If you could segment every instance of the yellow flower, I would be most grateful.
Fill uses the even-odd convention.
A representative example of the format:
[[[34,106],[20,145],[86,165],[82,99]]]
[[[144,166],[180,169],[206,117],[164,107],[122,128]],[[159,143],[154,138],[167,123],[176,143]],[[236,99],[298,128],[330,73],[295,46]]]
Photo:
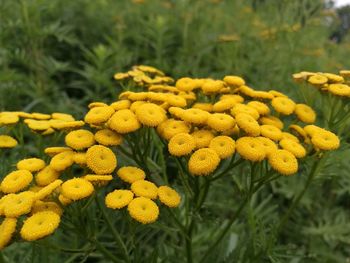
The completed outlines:
[[[128,206],[128,210],[131,217],[137,221],[143,224],[145,224],[152,223],[156,221],[159,215],[159,209],[155,202],[154,202],[148,198],[142,197],[137,197],[130,202]]]
[[[53,156],[59,153],[66,151],[71,151],[73,150],[69,147],[48,147],[47,149],[46,147],[44,151],[47,155],[52,156]]]
[[[66,206],[72,203],[74,201],[70,199],[65,197],[64,195],[60,194],[58,197],[59,202],[64,206]]]
[[[42,200],[53,193],[62,183],[62,180],[55,180],[55,181],[46,186],[42,188],[37,192],[36,192],[34,197],[36,201],[37,200]]]
[[[16,124],[19,120],[19,118],[17,114],[10,112],[0,112],[0,126],[5,125],[9,125]]]
[[[30,119],[26,119],[24,122],[27,124],[30,129],[38,132],[43,131],[50,129],[51,125],[52,122],[46,120],[44,121],[39,121]]]
[[[81,120],[77,121],[63,121],[55,122],[51,123],[51,126],[55,129],[59,130],[70,129],[75,129],[83,126],[86,124],[82,121]]]
[[[205,94],[212,93],[216,93],[221,90],[220,89],[224,88],[224,83],[222,81],[218,80],[207,79],[202,85],[202,89]]]
[[[290,133],[286,132],[282,132],[282,139],[287,139],[297,142],[299,142],[299,139],[297,137]]]
[[[293,113],[296,105],[295,102],[288,98],[284,97],[274,97],[276,98],[272,99],[271,104],[276,111],[285,115],[289,115]]]
[[[51,118],[51,115],[49,114],[37,113],[33,113],[31,114],[34,119],[41,120],[47,120]]]
[[[3,193],[15,193],[20,191],[24,189],[29,186],[33,179],[33,176],[31,172],[27,170],[17,170],[8,174],[2,181],[0,185],[0,188]]]
[[[283,149],[288,151],[292,153],[295,157],[300,158],[302,158],[306,156],[306,151],[304,147],[299,143],[289,139],[282,139],[279,143],[279,144]]]
[[[1,232],[0,239],[0,251],[8,245],[11,240],[12,237],[16,230],[17,220],[16,218],[5,218],[2,222],[0,226],[0,234]]]
[[[208,175],[213,172],[214,172],[218,165],[219,165],[220,161],[219,155],[213,149],[207,148],[203,148],[198,150],[192,154],[189,160],[188,165],[189,172],[193,175],[197,175],[201,176],[204,175]]]
[[[181,197],[180,196],[175,190],[170,187],[166,186],[160,186],[158,189],[158,193],[159,199],[162,203],[171,208],[178,207],[181,201]]]
[[[268,125],[272,125],[276,127],[281,130],[283,129],[284,125],[282,121],[278,118],[274,116],[264,116],[260,118],[259,121],[262,124]]]
[[[145,103],[136,109],[136,115],[139,121],[144,125],[153,127],[157,126],[162,122],[166,120],[166,115],[164,109],[157,105],[152,103]]]
[[[231,76],[225,76],[223,80],[224,82],[230,86],[239,87],[243,85],[245,85],[245,83],[244,79],[238,76],[233,76],[229,75]]]
[[[244,102],[244,98],[242,96],[235,94],[224,94],[226,95],[222,95],[220,96],[220,100],[227,100],[225,99],[233,100],[237,103],[242,103]]]
[[[93,102],[89,104],[88,107],[90,109],[94,108],[95,107],[100,107],[109,106],[105,103],[101,102]]]
[[[250,115],[243,113],[238,113],[236,116],[236,120],[237,124],[239,127],[241,129],[249,135],[252,136],[259,136],[260,132],[260,127],[257,121]]]
[[[81,130],[77,130],[69,132],[65,137],[65,141],[66,145],[76,150],[81,150],[87,148],[88,148],[94,144],[95,142],[93,133],[87,130],[79,129]]]
[[[181,119],[189,123],[197,124],[205,124],[207,120],[209,113],[205,111],[198,109],[190,108],[192,109],[187,109],[182,112],[180,116]]]
[[[124,109],[129,109],[129,108],[131,104],[130,100],[120,100],[115,102],[114,102],[109,106],[111,107],[116,111],[118,111]]]
[[[31,213],[34,214],[40,212],[47,211],[51,211],[61,216],[63,212],[62,208],[56,203],[54,202],[45,202],[38,200],[36,200],[32,208]]]
[[[274,98],[274,94],[273,96],[271,93],[263,91],[253,91],[253,94],[252,92],[251,97],[255,98],[256,99],[270,99],[270,100]]]
[[[290,125],[289,128],[293,134],[294,133],[297,136],[303,138],[305,140],[307,139],[307,135],[303,128],[298,125],[294,124],[292,125]]]
[[[227,99],[222,99],[217,102],[213,105],[212,110],[215,112],[223,112],[232,109],[238,102],[233,98],[225,98]]]
[[[236,142],[236,149],[238,153],[239,153],[241,157],[247,160],[255,162],[260,161],[264,159],[266,155],[265,148],[260,140],[254,137],[240,137]]]
[[[295,110],[294,112],[299,120],[300,120],[305,123],[314,123],[316,118],[316,114],[312,108],[305,104],[298,104],[295,106]]]
[[[36,183],[40,186],[45,186],[53,182],[59,178],[60,174],[59,172],[54,169],[49,165],[45,167],[45,168],[38,172],[35,178]]]
[[[86,157],[86,161],[87,165],[94,173],[99,174],[109,174],[113,172],[117,166],[117,159],[113,151],[106,147],[101,145],[94,145],[87,150]]]
[[[192,104],[192,108],[200,109],[208,112],[212,112],[213,108],[213,105],[210,103],[201,103],[198,102],[196,103],[193,105]]]
[[[256,137],[261,143],[261,145],[264,149],[266,153],[266,155],[268,155],[272,152],[278,149],[278,148],[275,142],[268,138],[264,137]]]
[[[62,171],[66,169],[72,165],[74,161],[73,160],[74,152],[72,151],[64,151],[56,155],[52,158],[50,162],[50,166],[57,171]]]
[[[181,78],[177,80],[176,84],[176,88],[177,88],[182,91],[191,91],[196,88],[198,87],[198,82],[190,78],[184,77],[186,78]]]
[[[105,203],[108,208],[115,209],[120,209],[128,205],[133,199],[134,195],[132,191],[128,190],[114,190],[114,191],[108,194],[105,199]]]
[[[275,97],[288,97],[286,95],[278,91],[274,90],[269,90],[268,92],[274,96]]]
[[[136,180],[138,181],[134,181],[131,185],[131,189],[134,193],[136,196],[140,196],[152,199],[156,199],[157,197],[157,193],[158,189],[156,185],[153,183],[146,180]]]
[[[126,73],[117,73],[113,76],[114,78],[114,79],[118,80],[122,80],[129,77],[130,76]]]
[[[327,83],[328,79],[327,77],[317,74],[313,75],[308,78],[308,82],[313,85],[318,85],[316,86],[321,85]]]
[[[15,195],[11,197],[11,198],[5,205],[3,209],[4,213],[4,216],[13,218],[18,217],[22,215],[28,214],[31,210],[34,200],[34,193],[29,191],[25,191]]]
[[[202,129],[200,130],[195,131],[190,135],[192,135],[194,139],[196,144],[196,148],[198,149],[202,148],[207,147],[209,146],[210,142],[214,137],[214,135],[211,131]]]
[[[244,104],[237,104],[232,108],[231,113],[235,118],[237,115],[242,113],[247,114],[254,118],[256,121],[259,117],[259,112],[254,108]]]
[[[130,107],[130,110],[134,113],[136,112],[137,108],[146,103],[145,101],[136,101],[132,103]]]
[[[217,131],[223,131],[231,129],[235,126],[235,122],[234,118],[227,114],[221,113],[215,113],[209,115],[207,121],[208,126]]]
[[[37,240],[52,234],[58,227],[60,222],[60,217],[57,213],[50,211],[42,211],[44,212],[39,212],[34,214],[25,220],[22,228],[20,232],[21,236],[24,240],[31,241]]]
[[[288,151],[284,150],[277,150],[268,155],[268,161],[272,168],[278,172],[283,175],[290,175],[295,174],[298,170],[298,163],[296,158],[293,154]]]
[[[35,172],[40,170],[44,168],[45,167],[45,163],[42,159],[36,158],[27,158],[29,159],[24,159],[18,162],[16,166],[18,170],[27,170],[31,172]]]
[[[340,69],[339,74],[344,77],[349,77],[350,75],[350,70],[341,70]]]
[[[339,138],[333,133],[329,131],[323,130],[325,131],[320,131],[314,134],[311,139],[312,144],[316,147],[321,150],[334,150],[338,148],[340,143]]]
[[[168,147],[169,153],[174,156],[182,156],[187,155],[192,152],[192,151],[196,146],[196,142],[194,138],[194,137],[187,133],[178,133],[169,140]]]
[[[108,124],[111,129],[123,134],[128,133],[135,131],[140,128],[140,124],[136,116],[131,110],[127,109],[123,109],[118,111],[114,113],[110,119],[109,118]]]
[[[328,87],[329,92],[335,95],[341,96],[345,96],[349,97],[350,95],[350,87],[348,85],[342,84],[330,84]]]
[[[74,178],[66,181],[61,185],[61,194],[65,196],[65,197],[74,201],[76,201],[85,198],[89,196],[94,192],[94,188],[91,182],[81,178]]]
[[[167,140],[169,140],[174,136],[179,133],[189,133],[190,129],[189,125],[188,125],[183,121],[171,119],[169,119],[158,125],[157,130],[160,135]]]
[[[218,136],[214,138],[210,141],[209,148],[214,150],[219,156],[221,159],[225,159],[231,156],[232,156],[235,151],[235,142],[231,137],[225,136]]]
[[[51,115],[52,119],[54,119],[66,121],[75,121],[74,117],[72,115],[63,113],[52,113]]]
[[[331,83],[342,83],[344,82],[344,78],[343,77],[336,74],[328,73],[324,73],[322,74],[328,78],[328,82]]]
[[[73,156],[73,159],[74,163],[75,163],[81,166],[85,166],[86,164],[86,152],[75,152]]]
[[[5,216],[4,211],[5,207],[7,207],[11,202],[13,197],[17,195],[15,194],[11,194],[13,193],[5,195],[0,198],[0,216]]]
[[[88,174],[82,177],[82,178],[92,183],[93,185],[98,186],[102,186],[107,185],[112,179],[113,181],[113,176],[111,175],[102,175]]]
[[[136,181],[145,179],[146,176],[144,171],[139,168],[131,166],[126,166],[121,168],[117,171],[117,175],[124,181],[131,184],[135,182]]]
[[[122,136],[119,134],[109,129],[104,129],[97,131],[94,136],[95,136],[95,140],[100,144],[104,145],[105,146],[116,146],[121,144],[122,142]]]
[[[260,115],[267,115],[271,112],[270,111],[269,107],[265,104],[261,102],[257,101],[251,101],[249,102],[248,102],[247,106],[251,107],[257,110]]]
[[[179,107],[170,107],[168,110],[169,113],[174,116],[178,118],[182,118],[181,117],[185,111],[185,110]]]
[[[0,148],[12,148],[16,146],[17,146],[18,142],[12,137],[7,135],[0,135]]]
[[[262,125],[261,127],[260,125],[261,131],[261,135],[270,139],[276,141],[280,140],[282,138],[282,134],[281,130],[276,127],[272,125]]]
[[[113,107],[109,106],[104,106],[100,107],[95,107],[91,108],[84,118],[84,121],[89,124],[99,125],[107,121],[112,115],[115,111]]]

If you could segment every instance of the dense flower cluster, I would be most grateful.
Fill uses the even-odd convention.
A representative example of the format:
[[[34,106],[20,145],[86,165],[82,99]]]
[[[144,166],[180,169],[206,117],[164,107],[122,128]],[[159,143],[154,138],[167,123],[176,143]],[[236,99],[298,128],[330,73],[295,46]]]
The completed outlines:
[[[15,125],[22,117],[26,125],[32,130],[44,135],[59,131],[65,132],[64,146],[46,147],[45,152],[50,158],[48,162],[38,158],[30,158],[19,161],[15,170],[6,175],[0,185],[0,217],[4,218],[0,226],[0,249],[7,245],[18,228],[22,239],[30,241],[39,239],[51,234],[58,228],[64,207],[93,195],[97,188],[103,187],[113,180],[117,180],[125,188],[115,189],[104,198],[107,208],[116,209],[126,208],[132,218],[144,224],[155,222],[160,214],[157,202],[172,208],[180,205],[181,197],[174,189],[165,185],[157,186],[146,174],[146,170],[134,165],[119,166],[116,150],[126,147],[139,147],[129,141],[141,130],[154,130],[165,144],[170,155],[187,163],[187,171],[194,176],[209,176],[215,173],[221,162],[226,159],[241,158],[247,162],[260,162],[264,160],[277,172],[284,175],[290,175],[298,172],[298,159],[316,151],[334,150],[339,147],[339,139],[335,134],[313,124],[316,119],[316,112],[307,105],[298,103],[279,91],[258,91],[246,85],[245,80],[237,76],[225,76],[222,80],[214,79],[197,79],[185,77],[175,81],[159,70],[152,67],[140,65],[125,73],[118,73],[113,77],[120,81],[132,83],[137,91],[128,90],[121,93],[118,100],[108,105],[102,102],[93,102],[88,105],[89,109],[82,121],[77,121],[70,114],[55,113],[50,115],[37,113],[0,112],[0,125]],[[18,142],[5,134],[0,139],[0,147],[14,147]],[[66,171],[75,166],[82,167],[85,173],[81,176],[67,177]]]

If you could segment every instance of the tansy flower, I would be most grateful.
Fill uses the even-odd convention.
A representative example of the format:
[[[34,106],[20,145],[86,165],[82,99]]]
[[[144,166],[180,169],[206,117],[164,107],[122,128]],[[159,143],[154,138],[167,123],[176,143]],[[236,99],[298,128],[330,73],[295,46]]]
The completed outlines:
[[[35,172],[40,170],[44,168],[45,167],[45,163],[42,159],[36,158],[27,158],[29,159],[24,159],[18,162],[16,166],[18,170],[27,170],[31,172]]]
[[[52,113],[51,115],[52,119],[54,119],[66,121],[75,121],[74,117],[72,115],[63,113]]]
[[[81,150],[87,148],[88,148],[94,144],[95,142],[93,133],[87,130],[79,129],[81,130],[77,130],[69,132],[65,137],[65,141],[66,145],[76,150]]]
[[[42,200],[53,193],[62,183],[64,181],[60,180],[55,180],[55,181],[44,187],[37,192],[35,194],[34,199],[37,200]]]
[[[107,185],[112,179],[113,181],[113,176],[111,175],[101,175],[89,174],[82,177],[82,178],[92,183],[93,185],[98,186],[102,186]]]
[[[296,105],[295,102],[288,98],[284,97],[274,97],[276,98],[272,99],[271,104],[272,106],[276,111],[285,115],[289,115],[293,113]]]
[[[288,151],[292,153],[295,157],[300,158],[302,158],[306,156],[306,151],[304,147],[299,143],[289,139],[281,139],[283,140],[279,141],[279,144],[283,149]]]
[[[122,142],[122,136],[112,130],[108,129],[104,129],[97,131],[94,136],[96,141],[100,144],[107,146],[116,146],[121,144]]]
[[[129,109],[129,108],[131,104],[130,100],[120,100],[115,102],[114,102],[109,106],[111,107],[116,111],[118,111],[124,109]]]
[[[218,80],[214,80],[208,79],[203,83],[201,87],[204,93],[206,94],[211,93],[215,93],[219,91],[224,87],[224,83],[222,81]]]
[[[185,107],[187,104],[186,99],[180,96],[175,95],[171,94],[168,94],[165,101],[171,106],[181,107]]]
[[[307,135],[303,128],[301,126],[294,124],[292,125],[290,125],[289,128],[293,134],[294,134],[299,137],[303,138],[303,140],[306,140],[307,139]]]
[[[95,107],[102,107],[109,106],[105,103],[101,102],[91,102],[88,106],[89,109],[91,109]]]
[[[146,180],[137,180],[131,184],[131,189],[134,193],[136,196],[140,196],[152,199],[156,199],[157,197],[157,193],[158,189],[156,185],[153,183]]]
[[[35,179],[36,183],[40,186],[45,186],[53,182],[59,178],[60,174],[59,172],[54,169],[49,165],[47,166],[36,174]]]
[[[0,148],[12,148],[16,146],[17,146],[18,142],[12,137],[7,135],[0,135]]]
[[[324,130],[323,132],[318,132],[313,135],[311,139],[312,144],[316,147],[321,150],[334,150],[338,148],[340,143],[339,138],[333,133],[329,131]]]
[[[225,99],[233,100],[237,103],[242,103],[244,102],[244,98],[241,96],[237,94],[225,94],[220,96],[220,100],[227,100]]]
[[[239,92],[242,94],[247,96],[252,97],[254,93],[254,89],[251,88],[245,85],[243,85],[239,87]]]
[[[122,80],[129,77],[129,74],[127,73],[117,73],[113,76],[114,78],[114,79],[118,80]]]
[[[299,139],[297,137],[290,133],[286,132],[282,132],[282,139],[287,139],[297,142],[299,142]]]
[[[14,196],[16,196],[16,194],[9,194],[2,196],[0,199],[0,216],[5,216],[4,211],[5,207],[9,206],[8,205],[11,201]]]
[[[188,109],[184,110],[180,116],[181,119],[189,123],[197,124],[197,125],[201,124],[205,124],[207,120],[209,113],[205,111],[198,109],[190,108],[192,109]]]
[[[174,136],[177,134],[182,133],[189,133],[190,129],[189,125],[188,125],[183,121],[171,119],[169,119],[161,123],[157,128],[157,130],[160,135],[167,140],[169,140]]]
[[[64,206],[66,206],[72,203],[74,201],[70,199],[65,197],[64,195],[60,194],[58,197],[59,202]]]
[[[231,113],[235,118],[238,114],[239,114],[243,113],[249,115],[255,119],[256,121],[259,117],[259,114],[257,110],[255,108],[247,106],[248,105],[242,104],[237,104],[232,108]]]
[[[159,209],[155,202],[148,198],[142,197],[137,197],[130,202],[128,206],[128,211],[131,217],[137,221],[143,224],[145,224],[152,223],[156,221],[159,215]]]
[[[16,124],[19,120],[19,116],[18,118],[17,114],[9,112],[0,112],[0,126],[3,125],[7,125]]]
[[[187,133],[178,133],[169,140],[168,147],[169,153],[174,156],[182,156],[187,155],[192,152],[192,151],[196,146],[196,142],[193,136]]]
[[[131,184],[136,181],[145,179],[146,176],[144,171],[139,168],[131,166],[126,166],[121,168],[117,171],[117,175],[124,181]]]
[[[51,115],[50,114],[36,113],[31,113],[32,117],[33,118],[39,120],[47,120],[51,118]]]
[[[100,107],[95,107],[91,108],[84,118],[84,121],[89,124],[99,125],[107,121],[112,115],[115,111],[113,107],[109,106],[104,106]]]
[[[130,107],[130,110],[134,113],[136,112],[137,108],[146,103],[145,101],[136,101],[132,103]]]
[[[12,172],[5,176],[0,185],[0,190],[4,193],[15,193],[20,191],[24,189],[29,186],[33,179],[33,176],[31,172],[27,170],[17,170]]]
[[[41,132],[39,131],[44,131],[50,128],[52,122],[46,121],[40,121],[28,119],[27,118],[24,122],[27,124],[30,129],[36,131]]]
[[[278,148],[275,142],[268,138],[264,137],[260,137],[262,136],[258,137],[255,137],[261,142],[261,146],[264,148],[266,155],[268,155],[272,152],[278,149]]]
[[[281,130],[283,129],[284,125],[282,121],[278,118],[274,116],[264,116],[260,118],[259,121],[261,124],[272,125],[276,127]]]
[[[176,84],[176,88],[182,91],[191,91],[196,88],[198,87],[198,83],[194,80],[190,78],[186,77],[185,77],[177,80]]]
[[[330,84],[328,87],[329,92],[335,95],[341,96],[345,96],[349,97],[350,95],[350,87],[348,85],[342,84]]]
[[[33,206],[31,212],[33,214],[40,212],[47,211],[51,211],[61,216],[63,212],[62,208],[55,202],[45,202],[38,200],[33,204]]]
[[[115,209],[120,209],[126,206],[133,200],[134,194],[132,191],[128,190],[114,190],[114,191],[108,194],[105,199],[105,203],[108,208]]]
[[[189,160],[188,165],[189,172],[193,175],[208,175],[213,172],[214,172],[218,165],[219,165],[220,161],[219,155],[217,154],[215,150],[208,148],[203,148],[198,150],[192,154]]]
[[[47,155],[52,156],[53,156],[59,153],[66,151],[71,151],[73,150],[69,147],[46,147],[44,151]]]
[[[94,188],[91,182],[81,178],[74,178],[66,181],[61,185],[61,192],[65,197],[75,201],[85,198],[89,196],[94,192]]]
[[[235,122],[234,118],[227,114],[221,113],[215,113],[208,115],[208,117],[207,122],[208,126],[217,131],[223,131],[228,130],[233,128],[235,124]]]
[[[200,109],[208,112],[212,112],[213,108],[213,105],[210,103],[194,103],[196,104],[192,105],[192,108]]]
[[[259,99],[270,99],[270,100],[274,98],[274,94],[273,96],[271,93],[263,91],[253,91],[253,93],[251,95],[252,98]]]
[[[278,91],[274,90],[269,90],[268,92],[274,96],[275,97],[288,97],[286,95]]]
[[[50,162],[50,166],[57,171],[62,171],[66,169],[72,165],[73,164],[73,160],[74,152],[72,151],[65,151],[56,155],[52,158]]]
[[[20,232],[21,236],[24,240],[31,241],[37,240],[49,235],[50,235],[58,228],[60,221],[60,217],[57,213],[50,211],[43,211],[34,214],[25,220],[22,228]]]
[[[190,135],[192,135],[195,141],[196,147],[198,149],[202,148],[207,147],[209,146],[210,142],[214,137],[214,135],[211,131],[202,129],[200,130],[195,131]]]
[[[350,77],[350,70],[340,70],[339,73],[341,76],[346,77]]]
[[[175,190],[170,187],[166,186],[160,186],[158,189],[158,193],[159,199],[162,203],[171,208],[178,207],[181,201],[181,197],[180,196]]]
[[[235,151],[235,142],[231,137],[225,136],[218,136],[214,138],[210,141],[209,148],[214,150],[219,156],[221,159],[225,159],[231,156],[232,156]]]
[[[326,130],[322,128],[315,125],[305,125],[307,126],[303,127],[304,131],[306,132],[308,136],[312,137],[315,134],[321,132],[321,133],[325,131],[326,131]]]
[[[5,247],[8,245],[11,240],[12,237],[16,230],[17,220],[16,218],[5,218],[2,222],[0,226],[0,234],[1,232],[0,239],[0,251]]]
[[[94,145],[87,150],[86,155],[86,163],[87,165],[94,173],[99,174],[109,174],[113,172],[117,166],[117,159],[113,151],[106,147],[101,145]]]
[[[296,158],[293,154],[288,151],[284,150],[277,150],[271,153],[270,153],[268,157],[268,161],[272,168],[278,172],[283,175],[291,175],[297,172],[298,170],[298,163]]]
[[[312,108],[305,104],[297,104],[295,107],[294,113],[295,113],[298,119],[305,123],[314,123],[316,118],[316,114]]]
[[[178,118],[182,118],[181,117],[185,111],[185,110],[179,107],[170,107],[168,110],[169,113],[174,116]]]
[[[231,109],[238,103],[235,99],[231,98],[226,98],[228,99],[224,99],[220,100],[213,105],[212,110],[215,112],[223,112]]]
[[[241,155],[241,157],[247,160],[255,162],[263,160],[265,158],[266,154],[265,149],[264,151],[264,146],[262,146],[262,142],[258,139],[253,137],[240,137],[236,142],[236,148],[237,152]]]
[[[138,107],[136,111],[136,115],[139,121],[144,125],[153,127],[157,126],[166,119],[166,115],[164,109],[157,105],[152,103],[145,103]]]
[[[238,76],[234,76],[228,75],[230,76],[225,76],[223,80],[224,82],[230,86],[237,87],[241,87],[239,86],[245,85],[245,83],[244,79]]]
[[[252,136],[258,136],[260,133],[260,127],[258,123],[252,116],[245,113],[238,113],[236,116],[236,122],[239,128],[241,129],[249,135]]]
[[[276,127],[272,125],[264,125],[260,126],[261,131],[261,135],[270,139],[276,141],[280,140],[282,138],[282,134],[281,130]]]
[[[118,111],[114,113],[110,119],[109,118],[108,124],[111,129],[123,134],[128,133],[135,131],[140,128],[140,124],[136,116],[131,110],[127,109],[123,109]]]
[[[86,153],[84,152],[75,152],[73,156],[73,159],[74,163],[75,163],[81,166],[85,166],[86,164]]]
[[[313,75],[308,78],[308,82],[313,85],[317,85],[318,86],[324,84],[328,82],[328,78],[324,76],[318,74],[314,74],[316,75]]]
[[[270,111],[269,107],[265,104],[261,102],[257,101],[252,101],[248,102],[247,106],[251,107],[258,111],[259,114],[262,115],[267,115],[271,112]]]
[[[57,122],[51,123],[51,126],[55,129],[59,130],[70,129],[74,129],[79,128],[85,125],[85,122],[83,121],[59,121],[61,122]]]
[[[147,94],[148,96],[147,92],[133,92],[129,94],[128,99],[132,101],[143,101],[147,99]]]
[[[25,214],[28,214],[31,210],[34,200],[34,193],[29,191],[25,191],[15,195],[11,197],[11,198],[6,204],[4,207],[4,214],[6,217],[10,217],[15,218]]]

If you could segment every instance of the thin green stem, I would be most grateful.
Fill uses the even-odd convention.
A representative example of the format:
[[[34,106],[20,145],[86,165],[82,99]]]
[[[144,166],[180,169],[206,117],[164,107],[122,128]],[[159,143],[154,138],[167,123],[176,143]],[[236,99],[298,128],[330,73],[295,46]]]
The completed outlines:
[[[117,258],[107,249],[97,240],[95,239],[96,240],[92,240],[92,241],[96,246],[99,251],[105,256],[111,260],[111,261],[115,263],[120,263],[124,261],[122,261]]]

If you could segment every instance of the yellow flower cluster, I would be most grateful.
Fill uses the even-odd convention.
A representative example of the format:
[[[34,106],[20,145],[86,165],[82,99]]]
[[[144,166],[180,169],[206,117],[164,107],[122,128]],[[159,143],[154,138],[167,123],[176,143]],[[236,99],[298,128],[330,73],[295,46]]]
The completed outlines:
[[[310,84],[323,92],[326,92],[336,96],[343,97],[350,97],[350,88],[349,84],[350,76],[350,70],[341,70],[338,74],[318,72],[307,72],[305,71],[293,74],[293,79],[298,82],[304,82]]]

